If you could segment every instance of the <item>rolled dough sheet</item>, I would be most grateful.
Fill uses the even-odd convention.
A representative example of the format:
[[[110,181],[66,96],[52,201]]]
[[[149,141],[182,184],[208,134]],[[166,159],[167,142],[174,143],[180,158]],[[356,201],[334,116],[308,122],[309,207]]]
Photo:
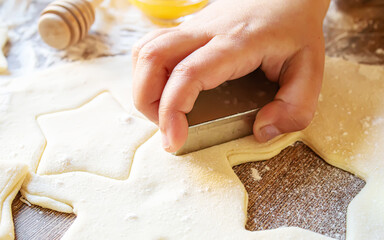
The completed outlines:
[[[247,193],[232,169],[234,165],[249,161],[263,160],[274,156],[287,146],[301,139],[329,163],[358,175],[368,183],[350,204],[347,216],[347,239],[382,239],[384,235],[384,198],[383,183],[384,157],[382,145],[384,140],[384,69],[379,66],[367,66],[330,58],[326,60],[325,77],[317,113],[311,125],[305,131],[284,135],[265,144],[255,142],[252,136],[182,156],[173,156],[161,150],[160,137],[153,125],[138,116],[131,110],[130,93],[130,64],[127,59],[119,57],[102,59],[90,62],[70,64],[35,75],[21,78],[6,88],[10,97],[7,112],[1,120],[9,126],[0,125],[0,143],[6,147],[0,151],[5,160],[11,153],[15,153],[33,169],[22,186],[22,194],[32,203],[59,211],[74,212],[78,217],[62,239],[288,239],[326,239],[328,237],[296,227],[283,227],[273,230],[252,232],[245,230],[247,203]],[[113,137],[120,128],[130,136],[126,138]],[[132,121],[116,124],[118,116],[128,116]],[[114,146],[122,146],[126,142],[127,147],[119,151]],[[91,153],[105,153],[102,159]],[[114,164],[123,166],[124,171],[119,171]],[[109,107],[108,114],[103,115],[104,109]],[[97,138],[98,133],[105,137]]]

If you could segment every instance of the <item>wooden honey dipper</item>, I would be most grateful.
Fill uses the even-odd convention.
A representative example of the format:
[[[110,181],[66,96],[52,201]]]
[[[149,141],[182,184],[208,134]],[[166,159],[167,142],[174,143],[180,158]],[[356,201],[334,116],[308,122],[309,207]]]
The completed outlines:
[[[88,0],[58,0],[49,4],[42,12],[38,24],[38,29],[41,37],[45,43],[54,48],[59,49],[64,49],[77,43],[81,40],[84,39],[95,20],[95,9],[103,0],[86,1]]]

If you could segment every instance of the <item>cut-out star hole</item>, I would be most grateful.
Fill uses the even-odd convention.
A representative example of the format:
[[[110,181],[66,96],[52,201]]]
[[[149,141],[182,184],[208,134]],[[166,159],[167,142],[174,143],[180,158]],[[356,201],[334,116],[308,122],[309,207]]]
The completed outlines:
[[[295,226],[310,230],[339,239],[345,239],[347,206],[351,201],[364,186],[365,182],[351,174],[328,164],[302,143],[296,143],[294,147],[288,147],[275,157],[267,161],[247,163],[232,167],[243,183],[249,195],[247,229],[252,231],[272,229],[284,226]]]
[[[66,232],[73,222],[76,217],[74,214],[70,214],[58,212],[51,210],[46,209],[35,205],[29,206],[25,204],[20,200],[21,194],[19,193],[16,197],[12,205],[12,210],[15,221],[15,230],[16,236],[18,240],[34,240],[49,239],[51,240],[60,239],[65,232]]]

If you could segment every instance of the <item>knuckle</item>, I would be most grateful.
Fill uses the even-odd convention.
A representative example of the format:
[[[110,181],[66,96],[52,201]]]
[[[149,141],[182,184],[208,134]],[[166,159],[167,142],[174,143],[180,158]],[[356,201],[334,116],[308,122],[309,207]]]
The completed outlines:
[[[256,35],[258,35],[258,31],[253,30],[255,29],[250,30],[251,27],[250,27],[248,23],[240,23],[235,26],[225,35],[228,40],[232,42],[240,43],[244,43],[253,39],[257,37],[258,41],[260,38]]]
[[[161,49],[155,44],[153,42],[149,42],[151,43],[148,43],[144,46],[140,48],[138,56],[139,60],[139,61],[150,62],[156,61],[157,59],[161,57],[162,53]]]
[[[159,109],[159,116],[163,116],[170,112],[170,110],[169,106],[163,105],[165,104],[160,104]]]
[[[234,43],[238,43],[244,40],[244,36],[243,38],[244,33],[240,33],[234,32],[236,33],[231,33],[226,36],[227,40]]]
[[[151,32],[152,34],[156,35],[160,35],[175,31],[177,30],[177,27],[172,27],[174,28],[165,28],[157,29]]]
[[[184,62],[180,62],[174,69],[172,73],[174,74],[178,77],[188,78],[188,79],[193,77],[196,73],[197,72],[196,67],[195,67],[191,64],[186,63]]]
[[[133,99],[134,105],[138,111],[139,110],[141,112],[143,112],[145,110],[145,106],[141,100],[136,96],[135,95]]]
[[[173,111],[171,107],[167,105],[161,104],[159,107],[158,112],[160,121],[167,118],[167,116],[173,115],[172,114]]]
[[[142,93],[134,92],[133,95],[133,103],[136,109],[143,113],[145,113],[147,110],[148,106],[147,102]]]
[[[142,47],[142,46],[141,42],[138,42],[134,44],[132,48],[132,54],[136,56],[138,56],[140,51]]]

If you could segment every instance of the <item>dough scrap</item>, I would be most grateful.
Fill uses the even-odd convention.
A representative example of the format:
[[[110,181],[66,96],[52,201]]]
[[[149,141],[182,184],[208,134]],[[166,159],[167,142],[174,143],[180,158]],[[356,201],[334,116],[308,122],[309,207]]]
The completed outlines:
[[[14,230],[12,216],[11,208],[12,202],[18,192],[27,173],[28,169],[26,165],[18,163],[0,162],[0,217],[0,239],[5,240],[14,239]]]
[[[347,222],[347,239],[381,239],[384,235],[384,195],[381,187],[384,179],[381,173],[384,169],[382,144],[384,131],[384,101],[380,101],[384,88],[384,71],[382,67],[361,65],[327,57],[324,84],[319,105],[314,121],[306,130],[282,136],[265,144],[256,143],[252,136],[182,156],[177,157],[164,152],[161,148],[159,133],[150,138],[153,126],[138,118],[128,124],[133,137],[143,133],[148,138],[126,162],[132,162],[130,176],[123,180],[92,169],[93,159],[87,157],[80,171],[75,171],[71,168],[59,168],[56,161],[45,160],[39,165],[40,154],[44,155],[45,137],[39,130],[36,119],[50,119],[52,124],[60,123],[64,115],[76,117],[85,109],[88,114],[97,114],[97,107],[103,108],[100,92],[108,92],[129,113],[136,114],[131,110],[130,83],[124,77],[130,76],[130,63],[126,58],[118,57],[82,63],[70,64],[29,77],[20,79],[7,88],[11,95],[6,114],[0,117],[0,143],[7,147],[0,150],[1,157],[17,152],[32,169],[22,187],[22,194],[32,203],[59,211],[74,212],[78,217],[62,239],[64,239],[213,239],[329,239],[322,235],[296,227],[283,227],[272,230],[252,232],[245,230],[247,203],[247,193],[231,167],[242,162],[267,159],[277,154],[287,146],[299,140],[303,141],[332,165],[354,172],[368,183],[348,207]],[[95,141],[109,152],[114,144],[122,144],[118,138],[108,146],[99,139]],[[99,126],[90,124],[89,129],[101,131]],[[20,143],[28,146],[27,150],[19,150]],[[105,116],[106,121],[113,121],[113,115]],[[144,123],[142,128],[136,128],[137,121]],[[30,137],[23,135],[27,131],[32,133]],[[43,131],[47,124],[40,122]],[[47,137],[48,143],[56,137]],[[71,154],[75,149],[67,149]]]

